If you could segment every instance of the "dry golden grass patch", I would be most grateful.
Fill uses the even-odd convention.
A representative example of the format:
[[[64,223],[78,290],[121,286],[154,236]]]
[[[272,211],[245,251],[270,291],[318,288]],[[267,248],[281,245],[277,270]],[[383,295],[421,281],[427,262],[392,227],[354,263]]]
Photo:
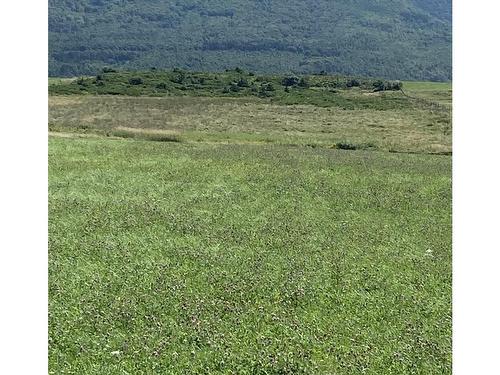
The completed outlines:
[[[369,109],[347,110],[336,107],[320,107],[309,105],[277,105],[253,99],[173,97],[165,98],[92,96],[78,97],[49,97],[49,122],[51,130],[94,132],[111,135],[139,136],[162,135],[182,136],[185,141],[262,142],[272,142],[288,144],[303,144],[326,147],[345,141],[360,145],[367,144],[380,149],[415,152],[437,152],[435,144],[441,150],[451,151],[451,117],[449,113],[424,109],[392,110],[373,110]]]

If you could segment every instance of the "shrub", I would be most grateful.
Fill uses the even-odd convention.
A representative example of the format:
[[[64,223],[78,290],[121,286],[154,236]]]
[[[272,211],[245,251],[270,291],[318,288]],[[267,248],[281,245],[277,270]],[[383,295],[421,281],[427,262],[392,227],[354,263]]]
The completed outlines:
[[[160,142],[181,142],[181,139],[177,135],[157,134],[148,134],[143,136],[145,140]]]
[[[237,86],[242,87],[248,87],[249,85],[248,81],[246,79],[242,78],[240,78],[237,83]]]
[[[262,83],[261,88],[262,90],[267,91],[275,91],[275,89],[272,83],[270,82],[264,82],[266,83]]]
[[[239,92],[241,89],[237,82],[232,82],[230,85],[230,91],[235,92]]]
[[[165,82],[161,82],[157,84],[156,87],[157,89],[166,90],[168,87],[166,83]]]
[[[357,148],[358,147],[354,144],[347,142],[340,142],[335,144],[335,148],[345,150],[356,150]]]
[[[293,86],[297,85],[299,82],[299,78],[295,76],[287,76],[289,77],[284,77],[282,81],[282,85],[287,86],[285,87]]]
[[[348,88],[353,87],[359,87],[361,85],[359,81],[356,79],[351,79],[346,82],[346,85]]]
[[[122,138],[129,138],[138,140],[142,140],[162,142],[183,142],[179,135],[175,134],[171,134],[151,133],[131,131],[126,129],[113,129],[110,133],[111,135],[116,136]]]
[[[184,81],[186,77],[185,73],[181,71],[177,71],[177,75],[176,73],[171,79],[170,77],[171,82],[175,83],[180,84],[184,83]]]
[[[268,97],[273,96],[274,87],[271,82],[266,82],[261,84],[258,94],[259,97]]]
[[[386,85],[388,86],[387,90],[391,90],[396,91],[401,90],[403,86],[403,83],[400,81],[391,81]]]
[[[135,78],[130,78],[128,82],[130,83],[128,84],[135,85],[140,85],[144,83],[142,79],[143,78],[137,77],[133,77]]]
[[[309,83],[307,79],[303,77],[299,80],[298,86],[305,88],[308,88],[309,87]]]
[[[403,85],[401,81],[384,81],[378,80],[373,83],[374,90],[375,92],[382,91],[397,91],[402,89]]]

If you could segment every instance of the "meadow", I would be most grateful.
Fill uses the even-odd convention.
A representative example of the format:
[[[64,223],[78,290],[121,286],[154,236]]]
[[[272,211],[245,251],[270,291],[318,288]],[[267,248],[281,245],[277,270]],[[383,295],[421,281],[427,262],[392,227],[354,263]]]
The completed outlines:
[[[151,71],[145,72],[107,72],[95,77],[62,80],[52,79],[49,86],[49,129],[53,132],[87,133],[118,137],[197,142],[268,143],[327,148],[373,149],[396,152],[451,153],[451,85],[446,83],[403,82],[404,91],[391,88],[402,83],[355,77],[327,76],[321,75],[297,77],[293,76],[259,76],[240,70],[233,70],[221,73],[195,73],[179,70],[170,72]]]
[[[336,105],[292,104],[249,95],[240,97],[176,95],[164,97],[54,93],[49,96],[49,373],[60,374],[451,374],[451,144],[450,85],[404,82],[406,96],[398,92],[373,93],[358,87],[336,93],[362,104],[351,110]],[[363,103],[375,96],[381,108],[366,107]],[[54,81],[53,85],[72,85],[70,81]]]

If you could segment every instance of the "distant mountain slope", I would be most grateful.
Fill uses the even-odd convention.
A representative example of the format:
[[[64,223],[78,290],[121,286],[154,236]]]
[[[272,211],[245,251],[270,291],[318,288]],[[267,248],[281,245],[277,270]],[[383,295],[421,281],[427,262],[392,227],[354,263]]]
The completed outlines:
[[[221,70],[238,66],[258,72],[286,72],[309,73],[323,71],[335,73],[381,77],[393,79],[451,80],[451,0],[252,0],[49,0],[49,75],[54,76],[70,76],[92,74],[105,66],[114,66],[127,69],[162,68],[180,67],[195,70]]]

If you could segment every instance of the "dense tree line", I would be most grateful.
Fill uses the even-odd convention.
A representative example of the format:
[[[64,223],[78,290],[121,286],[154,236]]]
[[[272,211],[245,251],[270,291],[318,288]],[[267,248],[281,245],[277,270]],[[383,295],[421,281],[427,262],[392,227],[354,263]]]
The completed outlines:
[[[292,72],[298,74],[321,72],[380,77],[390,79],[451,80],[451,1],[425,0],[378,1],[360,0],[353,1],[341,0],[294,0],[284,1],[256,0],[250,1],[202,0],[49,0],[49,75],[54,76],[72,76],[96,74],[106,65],[126,69],[169,68],[180,67],[192,70],[218,71],[237,66],[260,73],[275,73]]]

